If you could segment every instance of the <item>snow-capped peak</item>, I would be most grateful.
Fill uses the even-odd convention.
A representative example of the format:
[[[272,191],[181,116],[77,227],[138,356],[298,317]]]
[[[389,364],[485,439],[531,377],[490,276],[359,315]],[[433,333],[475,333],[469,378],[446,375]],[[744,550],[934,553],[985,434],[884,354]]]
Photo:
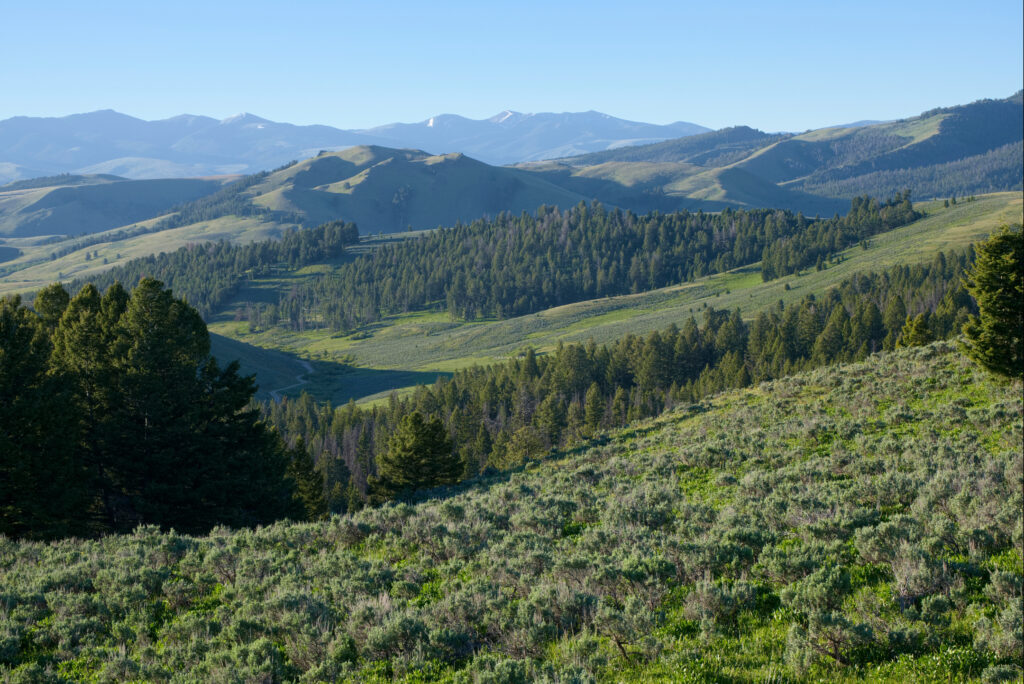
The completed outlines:
[[[220,121],[221,124],[250,123],[264,124],[269,123],[269,121],[248,112],[244,112],[225,118]]]
[[[488,121],[493,124],[514,123],[529,115],[524,115],[518,112],[511,110],[506,110],[489,118]]]

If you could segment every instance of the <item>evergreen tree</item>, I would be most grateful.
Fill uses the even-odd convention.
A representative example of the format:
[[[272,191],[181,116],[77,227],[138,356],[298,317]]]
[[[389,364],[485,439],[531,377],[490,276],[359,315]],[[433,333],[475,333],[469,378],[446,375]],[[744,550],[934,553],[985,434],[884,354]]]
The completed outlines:
[[[65,376],[47,372],[51,346],[42,320],[21,304],[19,296],[0,298],[0,534],[41,538],[85,533],[89,501],[81,461],[74,459],[77,442],[76,426]]]
[[[965,351],[981,365],[994,373],[1010,377],[1024,377],[1024,232],[1019,224],[1012,228],[1005,226],[986,241],[976,246],[977,259],[967,278],[967,288],[978,303],[979,316],[971,316],[963,330],[966,337]]]
[[[922,313],[914,317],[908,316],[896,342],[896,348],[904,347],[923,346],[931,342],[935,339],[928,325],[926,314]]]
[[[851,337],[850,330],[850,320],[845,308],[839,305],[834,307],[822,332],[817,338],[813,346],[812,357],[816,363],[824,364],[842,358],[845,342]]]
[[[328,506],[324,490],[324,479],[322,474],[318,471],[301,437],[294,446],[288,450],[289,462],[287,474],[293,485],[294,490],[293,499],[296,505],[296,514],[300,519],[311,520],[319,520],[327,516]]]
[[[589,387],[585,397],[585,423],[588,433],[592,435],[600,429],[603,423],[606,405],[604,397],[599,387],[596,382]]]
[[[209,335],[197,312],[153,279],[143,279],[130,295],[116,282],[103,297],[89,284],[70,300],[53,334],[52,373],[66,377],[73,396],[66,401],[78,425],[65,433],[76,437],[76,453],[96,502],[94,521],[96,531],[126,531],[140,523],[154,523],[187,532],[202,532],[219,523],[237,526],[271,522],[288,514],[291,504],[291,486],[284,476],[289,461],[281,440],[261,423],[258,410],[248,405],[255,391],[252,379],[239,376],[237,362],[222,369],[209,355]]]
[[[371,489],[376,499],[389,499],[410,493],[417,489],[457,482],[463,468],[459,460],[453,453],[453,446],[447,435],[443,424],[436,416],[427,421],[418,410],[405,416],[388,442],[386,451],[377,458],[377,477],[371,482]]]
[[[907,310],[902,298],[899,295],[889,300],[883,319],[883,325],[888,332],[883,341],[883,348],[886,350],[891,350],[895,348],[897,339],[907,317]]]
[[[33,303],[33,307],[47,327],[51,330],[55,329],[70,300],[69,294],[60,283],[54,283],[36,293]]]

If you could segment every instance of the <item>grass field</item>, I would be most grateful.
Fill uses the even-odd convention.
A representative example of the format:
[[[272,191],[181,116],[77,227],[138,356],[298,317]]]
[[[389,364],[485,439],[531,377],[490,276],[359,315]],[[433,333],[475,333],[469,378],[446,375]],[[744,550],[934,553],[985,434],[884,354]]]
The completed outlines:
[[[18,258],[4,264],[5,270],[24,264],[23,268],[0,277],[0,294],[33,291],[58,280],[66,281],[99,273],[132,259],[162,252],[170,252],[189,244],[223,240],[235,242],[252,242],[277,237],[289,226],[248,218],[231,216],[172,229],[89,245],[53,260],[49,259],[49,254],[81,239],[77,237],[55,244],[41,244],[39,239],[7,239],[5,244],[22,252]],[[145,229],[165,217],[158,218],[88,236],[90,240],[130,229]]]
[[[250,334],[247,324],[234,321],[234,312],[247,300],[276,301],[277,295],[293,285],[300,274],[257,282],[240,292],[236,300],[210,322],[212,332],[261,348],[282,351],[336,369],[315,372],[306,388],[317,397],[337,403],[352,398],[375,399],[383,391],[400,388],[405,377],[431,382],[438,371],[449,372],[475,364],[494,363],[521,352],[528,344],[542,353],[554,349],[559,342],[608,342],[630,334],[643,334],[681,323],[691,315],[700,318],[705,307],[742,310],[747,319],[781,300],[787,304],[811,293],[819,294],[856,272],[883,270],[897,264],[928,262],[938,251],[962,248],[985,237],[1001,224],[1021,221],[1024,201],[1020,193],[999,193],[944,209],[941,202],[924,203],[919,206],[928,216],[911,225],[874,238],[866,250],[858,246],[842,252],[843,261],[820,272],[812,270],[763,284],[757,264],[680,285],[642,293],[571,304],[512,319],[469,322],[452,321],[442,312],[420,312],[390,317],[351,336],[339,336],[327,330],[297,332],[278,329]],[[337,365],[353,370],[337,371]]]

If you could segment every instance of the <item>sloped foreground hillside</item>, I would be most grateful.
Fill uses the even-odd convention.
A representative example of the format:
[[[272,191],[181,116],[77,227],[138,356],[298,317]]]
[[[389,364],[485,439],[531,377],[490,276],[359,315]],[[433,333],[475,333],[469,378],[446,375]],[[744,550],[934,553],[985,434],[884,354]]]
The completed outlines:
[[[994,383],[945,342],[718,396],[514,472],[492,476],[418,503],[393,505],[315,524],[281,524],[254,531],[221,530],[201,539],[141,527],[133,536],[42,544],[0,540],[0,678],[12,681],[453,681],[457,682],[594,681],[994,681],[1019,678],[1021,665],[1022,427],[1021,386]]]

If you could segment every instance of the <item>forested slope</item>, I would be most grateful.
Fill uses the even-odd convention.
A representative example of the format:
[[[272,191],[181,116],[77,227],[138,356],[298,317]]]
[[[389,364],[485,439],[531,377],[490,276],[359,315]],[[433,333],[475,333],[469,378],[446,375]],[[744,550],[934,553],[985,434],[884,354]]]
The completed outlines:
[[[511,474],[482,478],[416,503],[391,505],[312,524],[286,524],[194,538],[143,527],[131,535],[41,544],[0,540],[0,674],[10,681],[498,681],[970,681],[1020,677],[1022,410],[1020,385],[995,383],[945,342],[716,396],[519,468]]]

